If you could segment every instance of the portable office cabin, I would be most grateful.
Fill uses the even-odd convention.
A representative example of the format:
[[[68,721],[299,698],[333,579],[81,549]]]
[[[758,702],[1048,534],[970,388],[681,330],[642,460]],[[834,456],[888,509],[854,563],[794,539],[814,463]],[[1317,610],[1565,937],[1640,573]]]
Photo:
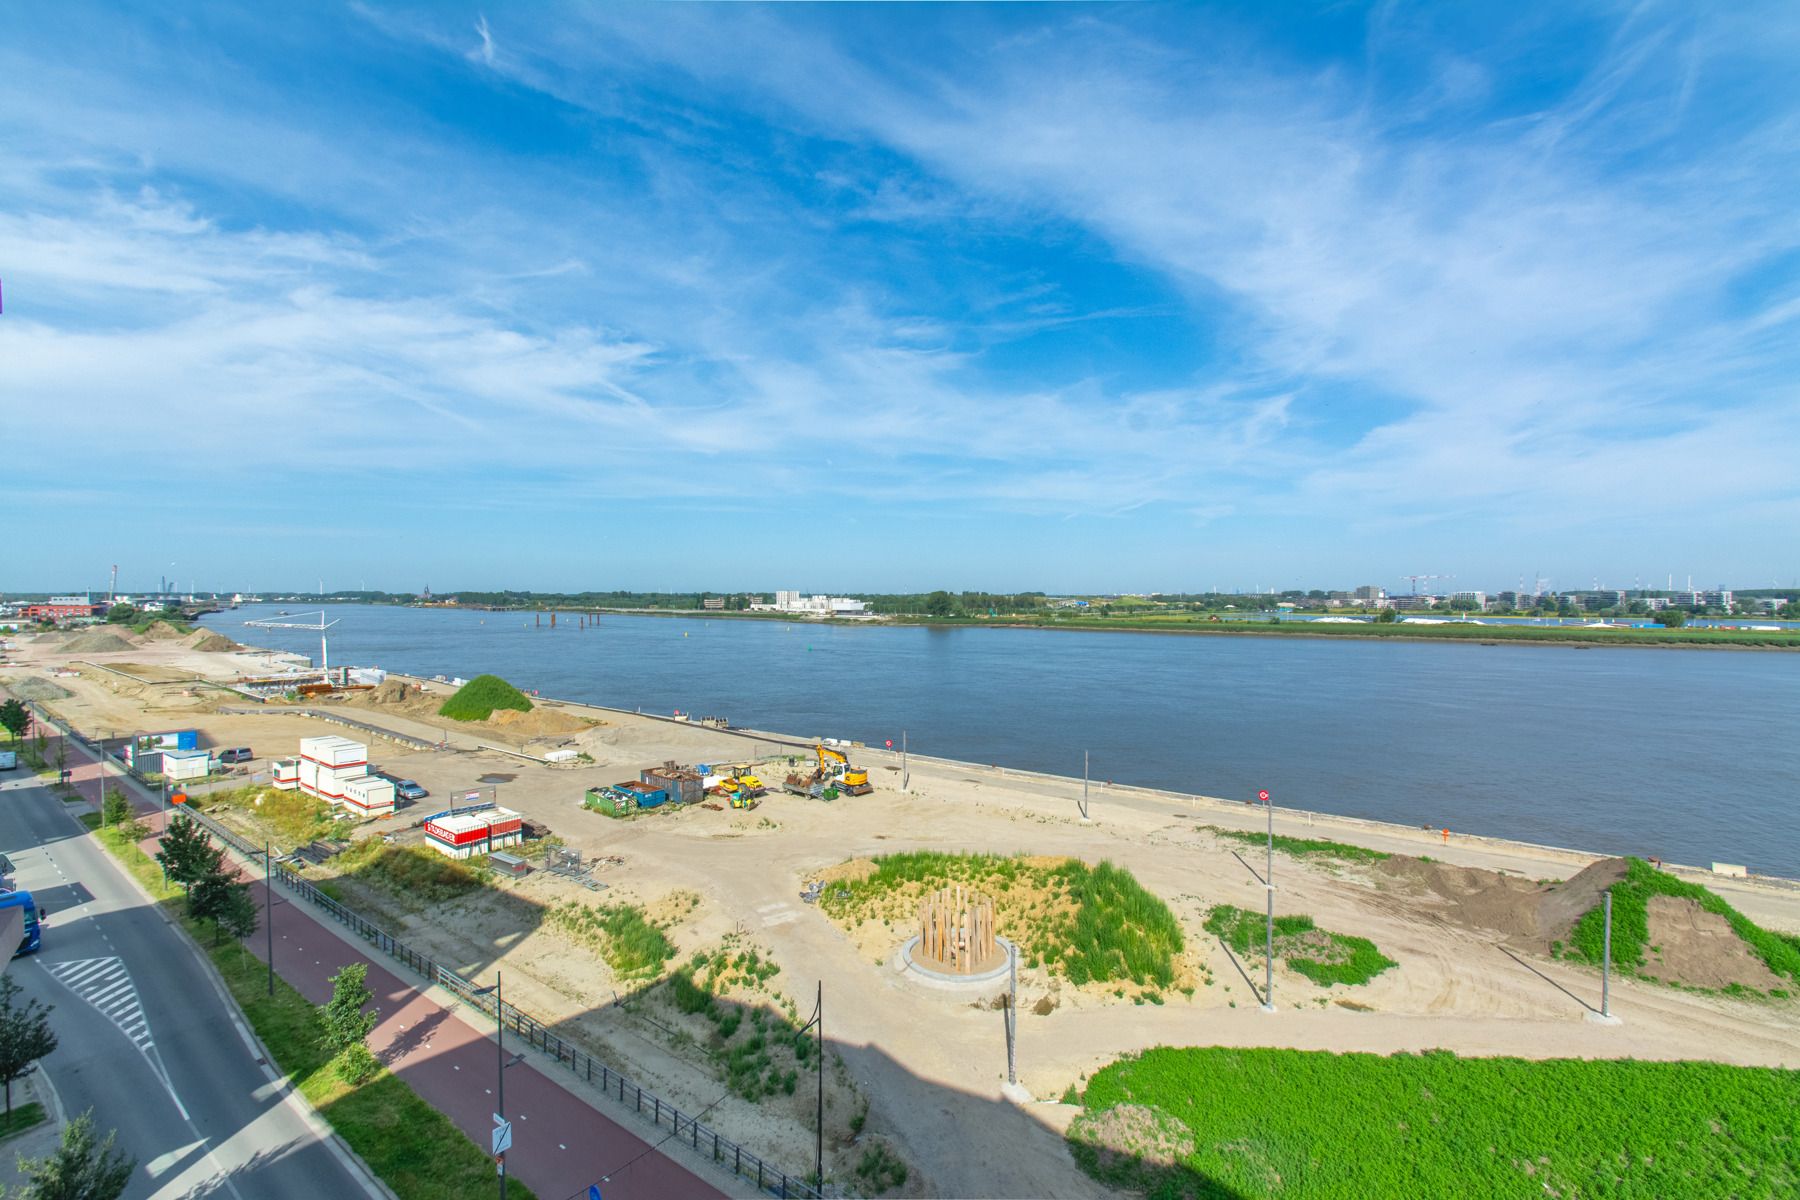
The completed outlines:
[[[161,773],[165,779],[172,781],[184,781],[204,778],[211,773],[212,760],[209,751],[197,749],[163,750]]]
[[[396,798],[396,786],[392,781],[379,776],[366,775],[343,780],[344,806],[362,817],[387,817],[394,813]]]
[[[296,790],[300,788],[300,760],[293,758],[275,760],[272,764],[272,783],[277,790]]]
[[[365,745],[336,735],[303,738],[300,743],[299,786],[302,791],[334,804],[346,802],[346,783],[368,776],[367,750]]]

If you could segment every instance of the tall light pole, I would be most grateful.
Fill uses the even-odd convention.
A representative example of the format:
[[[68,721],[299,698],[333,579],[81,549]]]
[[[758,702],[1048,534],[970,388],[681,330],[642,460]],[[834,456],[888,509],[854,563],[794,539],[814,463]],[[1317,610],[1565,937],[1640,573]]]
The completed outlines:
[[[902,792],[909,791],[909,782],[908,759],[907,731],[903,730],[902,749]]]
[[[272,917],[272,855],[269,842],[265,841],[265,928],[267,936],[267,952],[268,968],[267,995],[273,998],[274,988]]]
[[[822,979],[818,984],[815,1012],[810,1021],[797,1032],[802,1038],[806,1032],[816,1030],[817,1042],[817,1093],[815,1161],[815,1183],[819,1194],[823,1195],[824,1182],[822,1164],[823,1126],[823,1030],[822,1007]]]
[[[1090,768],[1089,764],[1090,752],[1084,748],[1084,767],[1083,788],[1081,804],[1081,814],[1083,820],[1087,820],[1089,816],[1089,780]]]
[[[1275,1010],[1272,994],[1273,960],[1273,908],[1274,888],[1272,872],[1272,797],[1266,789],[1259,791],[1258,798],[1264,803],[1268,816],[1268,833],[1265,875],[1266,908],[1265,979],[1265,991],[1262,1011],[1273,1014]]]
[[[505,1067],[503,997],[501,973],[497,971],[495,988],[497,1032],[497,1109],[496,1116],[503,1124],[505,1115],[504,1092],[504,1073]],[[504,1200],[507,1194],[507,1179],[505,1153],[504,1149],[497,1154],[497,1168],[499,1179],[499,1196]]]

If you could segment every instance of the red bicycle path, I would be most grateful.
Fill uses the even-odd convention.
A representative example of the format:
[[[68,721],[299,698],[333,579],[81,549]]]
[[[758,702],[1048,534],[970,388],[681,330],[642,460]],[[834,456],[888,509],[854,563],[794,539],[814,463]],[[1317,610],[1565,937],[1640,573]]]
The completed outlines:
[[[313,1004],[321,1004],[331,997],[331,976],[348,964],[364,963],[379,1019],[367,1042],[384,1064],[484,1150],[491,1142],[499,1065],[490,1029],[472,1023],[466,1010],[443,1004],[367,955],[317,913],[274,890],[274,970]],[[707,1200],[729,1196],[538,1069],[526,1046],[507,1043],[506,1114],[513,1126],[513,1145],[506,1157],[509,1176],[529,1186],[540,1200],[587,1200],[590,1185],[599,1183],[604,1200]],[[139,845],[153,856],[167,815],[153,803],[139,813],[153,833]],[[73,784],[92,783],[103,769],[91,761],[70,764]],[[261,914],[269,910],[262,876],[242,869]],[[268,934],[260,928],[243,943],[259,961],[267,962]],[[108,774],[109,785],[126,777]]]

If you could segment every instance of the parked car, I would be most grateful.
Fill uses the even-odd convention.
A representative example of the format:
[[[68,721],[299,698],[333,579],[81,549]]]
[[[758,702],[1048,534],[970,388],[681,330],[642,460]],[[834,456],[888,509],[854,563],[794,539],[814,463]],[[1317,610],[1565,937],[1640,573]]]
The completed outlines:
[[[17,768],[17,756],[16,752],[0,752],[0,770],[11,770]]]
[[[409,801],[414,801],[426,798],[429,794],[427,790],[415,781],[403,779],[396,781],[396,792],[399,798]]]
[[[248,762],[252,760],[254,756],[251,747],[237,747],[221,751],[218,756],[218,761],[224,764],[234,764]]]

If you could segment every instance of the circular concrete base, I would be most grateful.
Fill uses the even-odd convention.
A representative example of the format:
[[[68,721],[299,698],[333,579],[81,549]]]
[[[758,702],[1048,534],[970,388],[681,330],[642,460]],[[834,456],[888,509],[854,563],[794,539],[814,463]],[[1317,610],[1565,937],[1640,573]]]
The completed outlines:
[[[1585,1014],[1585,1018],[1588,1022],[1608,1026],[1617,1026],[1623,1024],[1622,1019],[1615,1015],[1607,1015],[1589,1009]]]
[[[929,987],[947,990],[984,987],[1007,976],[1010,956],[1017,953],[1015,945],[1005,938],[996,937],[996,942],[1004,952],[998,956],[997,964],[979,973],[967,975],[944,973],[914,960],[913,953],[920,939],[916,934],[906,942],[896,955],[895,967],[908,979]]]

